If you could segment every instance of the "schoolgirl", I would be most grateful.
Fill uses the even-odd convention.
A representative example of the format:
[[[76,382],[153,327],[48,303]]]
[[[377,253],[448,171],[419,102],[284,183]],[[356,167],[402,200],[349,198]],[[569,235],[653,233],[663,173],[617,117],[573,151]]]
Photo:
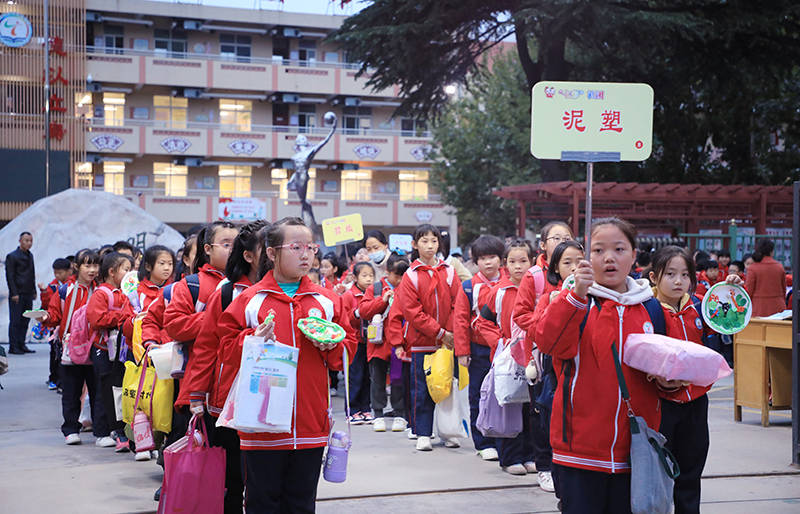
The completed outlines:
[[[435,226],[424,224],[417,227],[412,237],[412,264],[404,276],[399,287],[399,299],[401,311],[406,323],[404,329],[411,353],[413,378],[411,383],[412,409],[415,420],[415,432],[418,437],[416,447],[420,451],[432,451],[431,439],[433,424],[434,403],[428,392],[423,364],[424,355],[432,353],[441,346],[452,349],[454,345],[453,333],[454,311],[457,298],[464,293],[452,267],[437,257],[439,248],[440,232]]]
[[[320,279],[322,287],[331,290],[341,282],[342,275],[346,269],[334,252],[329,252],[322,257],[319,268],[321,275]]]
[[[111,431],[110,436],[115,442],[116,452],[126,452],[130,450],[128,440],[124,432],[124,421],[117,421],[113,387],[121,387],[124,373],[124,360],[122,339],[120,337],[120,330],[129,342],[132,335],[132,324],[135,314],[127,297],[120,289],[122,279],[132,266],[132,257],[112,251],[104,257],[100,268],[101,284],[89,298],[86,310],[86,318],[90,328],[93,344],[90,354],[102,401],[107,422]]]
[[[92,430],[95,437],[97,446],[108,447],[117,445],[110,434],[92,365],[62,364],[58,367],[62,386],[62,410],[63,422],[61,428],[67,445],[81,444],[79,416],[81,411],[81,396],[85,385],[88,391],[92,418]],[[100,267],[100,257],[94,250],[82,249],[75,256],[74,263],[77,273],[74,282],[60,285],[56,293],[50,297],[50,302],[47,307],[47,314],[42,320],[43,325],[56,329],[56,336],[62,347],[66,342],[71,328],[72,316],[76,310],[85,305],[95,289],[95,283]]]
[[[162,245],[155,245],[148,248],[144,253],[141,265],[138,272],[139,284],[137,291],[142,312],[147,311],[150,306],[158,297],[159,293],[164,286],[172,282],[176,261],[175,254],[168,248]]]
[[[614,356],[618,354],[631,399],[630,406],[635,414],[644,418],[649,426],[658,427],[660,422],[659,398],[676,385],[659,378],[650,383],[644,373],[624,365],[625,343],[628,334],[653,332],[653,325],[644,302],[655,302],[647,280],[634,281],[628,274],[635,259],[635,227],[615,217],[596,220],[591,230],[591,262],[581,261],[575,271],[575,287],[571,290],[564,290],[553,300],[536,327],[535,341],[541,351],[552,356],[558,380],[553,406],[550,442],[553,448],[553,466],[564,513],[630,513],[630,430],[626,403],[622,400]]]
[[[367,355],[366,326],[358,315],[358,306],[367,289],[372,287],[374,279],[374,269],[369,262],[357,262],[353,269],[353,274],[356,279],[354,286],[349,289],[342,295],[343,303],[351,314],[350,323],[357,335],[358,347],[350,362],[349,371],[350,406],[352,414],[350,420],[350,424],[372,424],[374,418],[370,409],[370,375],[368,366]],[[385,389],[385,378],[383,385]]]
[[[497,285],[492,288],[478,318],[475,322],[476,340],[491,349],[488,356],[491,360],[499,344],[508,345],[514,340],[512,333],[512,315],[519,285],[534,258],[534,251],[529,241],[521,239],[515,239],[506,246],[503,259],[508,275],[501,278]],[[499,456],[499,464],[504,471],[513,475],[522,475],[535,472],[533,438],[530,415],[523,415],[523,431],[515,438],[499,438],[495,439]],[[522,408],[524,413],[530,413],[530,402],[520,405],[510,405],[506,408]],[[520,339],[517,344],[523,344]]]
[[[223,366],[239,369],[243,339],[250,335],[263,336],[300,349],[291,433],[239,433],[246,488],[246,513],[281,512],[313,512],[323,452],[331,426],[328,410],[328,369],[342,369],[344,346],[350,355],[355,348],[355,337],[340,296],[310,282],[306,276],[318,247],[312,240],[312,232],[300,218],[283,218],[268,230],[266,251],[274,266],[257,284],[238,295],[221,316],[217,331],[221,343],[220,356]],[[308,316],[319,316],[343,326],[347,335],[342,343],[327,344],[309,340],[297,327],[298,320]],[[274,313],[274,321],[263,324],[270,312]]]
[[[471,245],[472,258],[478,264],[478,272],[471,278],[463,281],[462,286],[465,294],[457,297],[454,313],[455,317],[454,328],[455,354],[458,358],[459,364],[468,367],[470,379],[469,390],[470,413],[472,438],[478,454],[483,460],[492,461],[499,460],[494,438],[484,437],[476,426],[479,409],[481,383],[491,367],[490,348],[484,343],[479,342],[474,333],[473,326],[487,300],[493,286],[500,281],[502,273],[502,261],[505,250],[505,246],[502,240],[495,236],[481,235]],[[456,441],[450,441],[451,446]]]
[[[383,278],[375,282],[372,287],[367,288],[354,315],[364,323],[371,323],[375,316],[380,316],[383,328],[382,341],[378,343],[368,341],[366,345],[368,365],[371,385],[370,390],[370,398],[374,416],[373,430],[377,432],[386,432],[385,408],[387,404],[387,398],[385,385],[391,362],[398,358],[392,355],[392,345],[389,341],[389,334],[386,330],[386,323],[390,307],[393,302],[395,292],[409,266],[405,257],[392,252],[386,260],[385,264],[387,272]],[[404,412],[404,391],[402,377],[398,380],[391,380],[391,403],[394,415],[391,430],[395,432],[405,431],[407,425]]]

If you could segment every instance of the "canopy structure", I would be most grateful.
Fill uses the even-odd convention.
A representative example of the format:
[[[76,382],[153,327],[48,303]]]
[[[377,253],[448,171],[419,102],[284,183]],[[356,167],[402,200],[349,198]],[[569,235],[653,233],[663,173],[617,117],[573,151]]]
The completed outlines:
[[[610,216],[622,217],[632,222],[640,229],[652,229],[693,233],[704,227],[715,227],[735,219],[737,224],[755,226],[757,234],[764,234],[768,226],[792,227],[792,186],[727,185],[636,183],[594,183],[593,191],[592,219]],[[556,182],[507,186],[493,191],[500,197],[518,201],[517,232],[524,237],[527,218],[543,220],[566,220],[576,235],[585,215],[586,184],[582,182],[561,181]]]

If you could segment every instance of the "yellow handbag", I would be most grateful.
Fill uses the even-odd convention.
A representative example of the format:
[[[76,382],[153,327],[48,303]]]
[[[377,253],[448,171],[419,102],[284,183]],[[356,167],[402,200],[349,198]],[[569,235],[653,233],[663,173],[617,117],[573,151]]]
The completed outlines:
[[[141,396],[138,408],[147,414],[151,422],[153,430],[170,433],[172,423],[174,384],[173,379],[155,380],[155,388],[153,387],[155,375],[155,369],[152,365],[148,366],[149,357],[145,357],[138,366],[130,361],[125,362],[125,373],[123,378],[122,407],[123,419],[125,423],[132,424],[135,415],[134,407],[137,394]],[[142,373],[146,374],[140,391],[139,386]],[[153,394],[152,403],[152,414],[150,410],[150,398]]]
[[[133,327],[132,340],[131,347],[133,352],[134,358],[136,362],[140,362],[145,352],[142,335],[142,325],[143,319],[135,319],[133,323]]]
[[[451,392],[454,375],[454,354],[452,350],[442,347],[432,354],[424,355],[423,365],[428,391],[434,403],[438,403],[449,396]]]

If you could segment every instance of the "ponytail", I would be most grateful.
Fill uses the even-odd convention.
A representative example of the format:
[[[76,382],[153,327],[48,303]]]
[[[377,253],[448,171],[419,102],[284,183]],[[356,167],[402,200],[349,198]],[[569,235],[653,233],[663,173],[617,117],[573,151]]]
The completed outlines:
[[[205,245],[211,245],[213,242],[215,234],[219,229],[226,228],[236,229],[235,225],[227,221],[215,221],[203,227],[197,235],[197,244],[195,260],[193,261],[192,272],[194,273],[198,272],[202,266],[209,263],[208,255],[205,250]]]

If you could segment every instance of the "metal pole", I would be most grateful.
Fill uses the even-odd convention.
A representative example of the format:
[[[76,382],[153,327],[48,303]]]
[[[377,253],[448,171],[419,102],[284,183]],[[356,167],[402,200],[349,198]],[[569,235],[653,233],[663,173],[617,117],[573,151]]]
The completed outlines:
[[[792,464],[800,467],[800,294],[794,292],[792,300],[792,427]],[[794,277],[800,276],[800,181],[793,183],[793,226],[792,251],[792,264]]]
[[[590,256],[590,235],[592,220],[592,194],[593,172],[593,162],[587,162],[586,167],[586,189],[585,212],[585,252]]]
[[[44,0],[44,12],[43,19],[44,23],[45,79],[45,83],[44,87],[45,97],[45,188],[45,197],[49,196],[50,176],[50,86],[49,33],[49,4],[48,0]]]

